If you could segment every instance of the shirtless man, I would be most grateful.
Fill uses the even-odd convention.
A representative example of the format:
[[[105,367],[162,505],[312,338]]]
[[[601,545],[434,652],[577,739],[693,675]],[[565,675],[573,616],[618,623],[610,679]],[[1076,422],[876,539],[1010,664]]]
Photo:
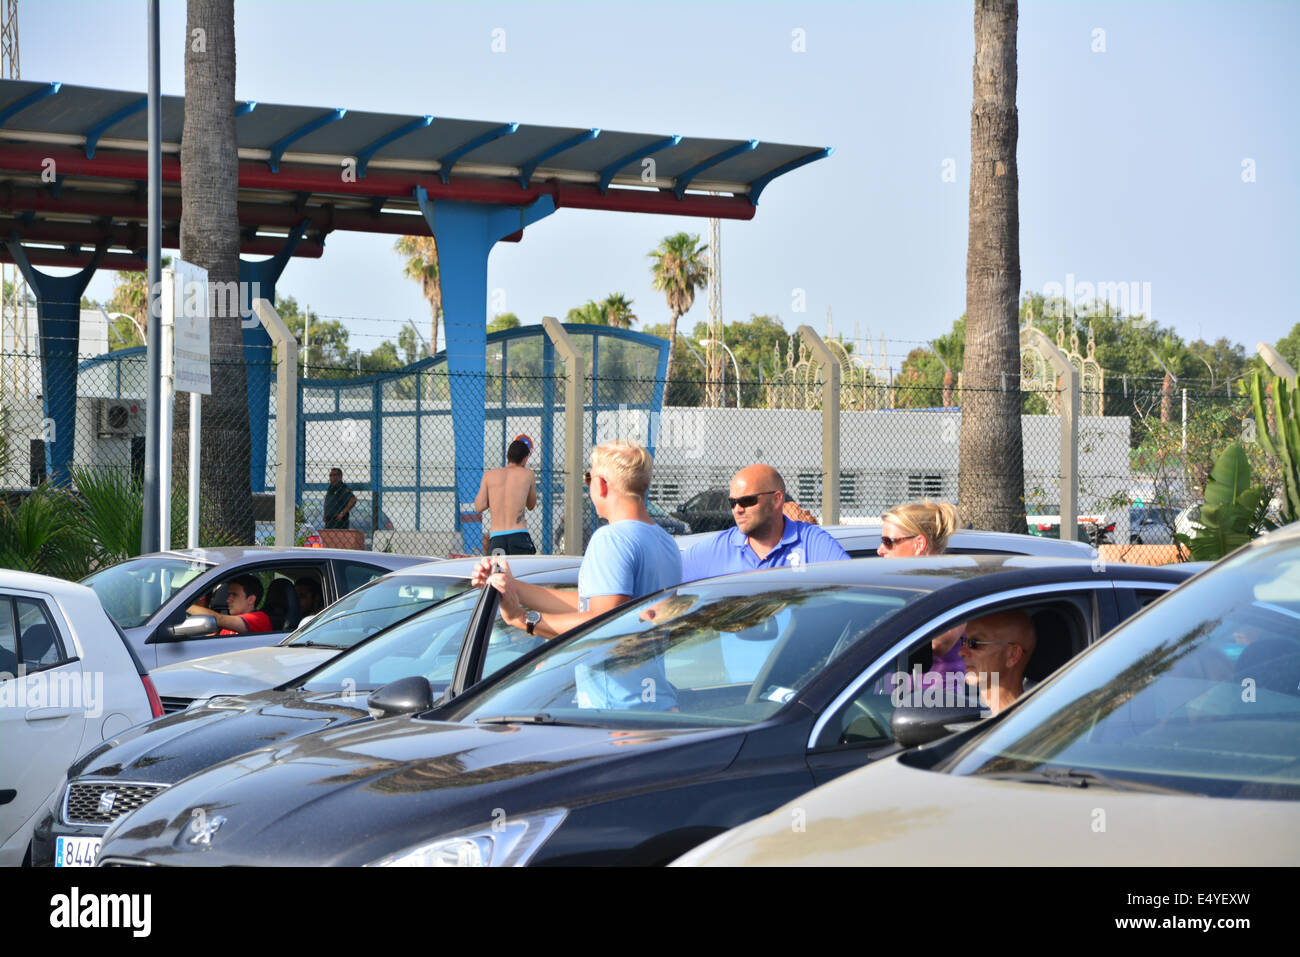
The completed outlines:
[[[525,465],[532,448],[524,440],[516,439],[508,446],[506,466],[485,472],[473,505],[481,520],[483,512],[490,511],[490,534],[484,536],[484,552],[501,551],[508,555],[531,555],[537,552],[525,523],[525,511],[535,508],[537,503],[534,472]]]

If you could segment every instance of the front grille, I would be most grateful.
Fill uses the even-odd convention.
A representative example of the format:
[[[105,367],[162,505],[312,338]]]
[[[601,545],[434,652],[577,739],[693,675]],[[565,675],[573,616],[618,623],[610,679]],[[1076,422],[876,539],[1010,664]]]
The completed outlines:
[[[160,700],[164,714],[170,714],[186,710],[195,699],[180,697],[172,697],[162,696]]]
[[[110,781],[72,782],[67,789],[64,818],[65,823],[76,825],[107,825],[123,815],[139,807],[165,789],[166,785],[121,783]],[[105,796],[112,793],[111,801],[104,800]]]

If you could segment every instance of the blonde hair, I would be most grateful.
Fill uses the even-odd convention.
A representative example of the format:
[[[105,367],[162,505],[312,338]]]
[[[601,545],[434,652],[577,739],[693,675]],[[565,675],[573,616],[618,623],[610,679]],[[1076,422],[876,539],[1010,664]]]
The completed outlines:
[[[920,502],[906,503],[888,511],[882,517],[882,522],[889,521],[901,528],[909,535],[920,535],[925,537],[928,547],[927,554],[934,555],[942,554],[946,550],[948,538],[957,527],[957,513],[954,505],[947,502],[933,502],[926,499]]]
[[[645,498],[651,479],[653,459],[645,448],[625,440],[619,440],[594,446],[591,455],[591,472],[598,472],[609,481],[613,490],[621,494],[637,498]]]

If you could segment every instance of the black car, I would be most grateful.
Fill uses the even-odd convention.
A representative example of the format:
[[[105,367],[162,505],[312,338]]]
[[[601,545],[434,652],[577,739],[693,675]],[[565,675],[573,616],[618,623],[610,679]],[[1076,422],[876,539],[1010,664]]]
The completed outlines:
[[[430,865],[660,864],[855,767],[898,750],[889,735],[902,677],[930,667],[931,639],[961,622],[995,611],[1019,609],[1032,616],[1038,637],[1028,676],[1038,682],[1110,628],[1187,577],[1188,570],[999,556],[947,556],[893,561],[859,560],[756,572],[678,586],[615,609],[585,627],[545,644],[467,693],[419,715],[318,732],[242,755],[186,779],[119,821],[105,837],[99,864],[233,865],[244,864]]]
[[[706,532],[723,530],[734,527],[734,517],[728,500],[730,494],[728,488],[713,488],[699,493],[679,505],[672,513],[675,517],[688,524],[694,532]]]
[[[427,709],[441,694],[456,695],[486,675],[493,674],[545,641],[508,627],[495,614],[495,592],[482,601],[480,591],[457,592],[433,606],[417,610],[279,687],[245,694],[216,696],[203,704],[134,727],[83,756],[69,769],[67,782],[34,832],[32,864],[62,866],[91,863],[107,826],[182,779],[212,765],[255,748],[285,744],[299,735],[373,720],[377,711],[384,716]],[[529,582],[559,588],[577,587],[577,558],[541,556],[517,559],[516,570]],[[340,618],[335,630],[345,633],[357,615]]]

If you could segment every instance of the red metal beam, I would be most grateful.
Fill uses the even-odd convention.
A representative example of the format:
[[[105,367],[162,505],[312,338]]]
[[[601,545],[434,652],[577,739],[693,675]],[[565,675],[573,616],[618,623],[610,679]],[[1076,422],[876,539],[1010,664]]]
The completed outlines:
[[[372,170],[363,179],[345,180],[343,169],[297,164],[282,164],[279,173],[272,173],[265,162],[243,161],[238,165],[240,188],[410,199],[418,185],[425,187],[429,198],[516,206],[527,205],[543,195],[555,195],[558,204],[580,208],[714,218],[752,219],[755,209],[746,197],[719,197],[689,194],[680,200],[665,192],[612,188],[603,194],[594,186],[545,182],[524,189],[512,181],[452,177],[446,185],[435,174]],[[87,176],[134,181],[147,179],[145,154],[101,149],[92,160],[77,150],[45,148],[31,144],[7,143],[0,146],[0,168],[38,175],[47,170],[51,159],[58,175]],[[180,161],[175,155],[162,157],[162,180],[171,183],[180,183]]]

